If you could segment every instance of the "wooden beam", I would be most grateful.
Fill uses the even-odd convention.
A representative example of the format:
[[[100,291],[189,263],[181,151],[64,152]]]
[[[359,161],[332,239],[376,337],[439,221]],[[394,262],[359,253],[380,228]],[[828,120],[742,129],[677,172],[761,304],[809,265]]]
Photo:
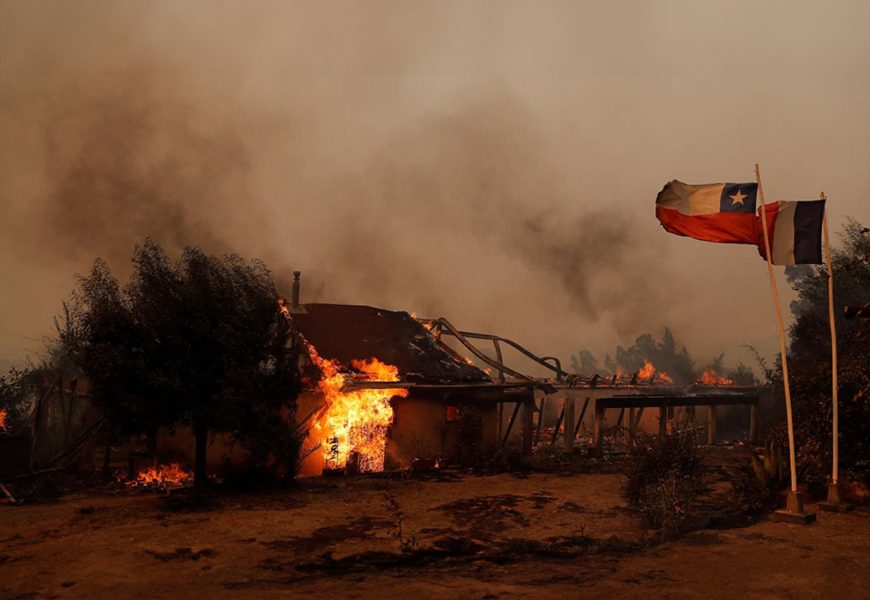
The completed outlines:
[[[563,421],[565,413],[565,405],[564,400],[563,402],[559,417],[554,429],[553,434],[551,438],[550,446],[552,447],[555,443],[558,433]]]
[[[726,395],[683,396],[663,396],[637,395],[615,396],[597,399],[596,403],[600,403],[607,408],[633,408],[666,406],[671,407],[682,407],[720,405],[758,405],[758,395]]]
[[[570,452],[573,448],[574,444],[574,437],[575,403],[573,397],[567,397],[565,400],[565,407],[564,411],[565,415],[564,422],[564,431],[563,440],[565,450]]]
[[[714,405],[710,405],[708,408],[708,435],[707,444],[712,446],[715,442],[717,426],[717,407]]]
[[[749,442],[753,444],[757,443],[757,436],[758,414],[758,405],[750,405],[750,414],[749,437]]]
[[[541,400],[541,405],[538,416],[538,420],[534,444],[535,446],[539,443],[543,420],[545,407],[546,405],[547,395],[545,394]]]
[[[517,401],[515,407],[513,411],[506,431],[502,440],[501,447],[504,448],[507,442],[509,436],[511,432],[516,418],[522,404],[521,402]]]
[[[533,449],[533,420],[536,407],[533,396],[523,403],[522,435],[523,453],[526,456],[531,456]]]
[[[640,407],[637,412],[634,422],[634,428],[635,430],[639,428],[645,407]]]
[[[574,434],[575,440],[578,433],[580,426],[583,425],[586,411],[590,402],[590,397],[586,397],[582,408],[576,425],[574,430]]]
[[[595,415],[593,429],[593,444],[599,451],[603,445],[604,412],[606,408],[601,404],[600,399],[596,399],[595,404]]]

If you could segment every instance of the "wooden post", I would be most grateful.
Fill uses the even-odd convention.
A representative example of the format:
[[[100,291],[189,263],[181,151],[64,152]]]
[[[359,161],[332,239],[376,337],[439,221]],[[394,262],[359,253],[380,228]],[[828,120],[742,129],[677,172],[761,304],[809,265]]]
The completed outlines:
[[[103,481],[109,481],[111,477],[111,449],[112,437],[109,431],[110,429],[107,425],[106,430],[106,436],[103,459],[102,471]]]
[[[758,196],[760,204],[763,236],[765,247],[766,260],[774,304],[776,321],[778,329],[783,376],[783,383],[786,406],[787,425],[789,444],[790,470],[790,483],[792,495],[797,493],[797,482],[792,407],[789,383],[785,333],[780,301],[772,267],[771,246],[769,237],[764,196],[759,166],[756,162],[755,167],[756,180],[758,187]]]
[[[502,440],[501,447],[504,448],[505,447],[513,427],[515,421],[521,406],[523,402],[517,401],[515,406],[510,418],[507,429],[504,433]]]
[[[40,381],[36,398],[36,404],[32,413],[31,436],[31,451],[29,459],[29,470],[33,472],[35,465],[36,458],[39,448],[40,437],[42,430],[42,423],[44,410],[44,406],[53,390],[56,382],[49,385],[47,380],[44,376]]]
[[[628,421],[628,425],[625,429],[625,439],[627,443],[630,443],[635,431],[635,412],[636,412],[634,407],[630,407],[629,410]]]
[[[553,431],[550,444],[551,448],[555,444],[560,428],[562,425],[565,414],[565,402],[563,399],[563,404],[556,424]]]
[[[641,424],[641,420],[644,412],[644,407],[639,407],[637,410],[636,416],[634,420],[634,426],[635,430],[639,429]]]
[[[532,453],[533,447],[533,420],[536,407],[533,394],[532,397],[526,400],[523,404],[522,433],[522,438],[523,454],[529,457]]]
[[[593,444],[599,451],[603,445],[604,411],[605,413],[604,407],[599,405],[598,398],[595,402],[594,414],[593,437]]]
[[[838,481],[838,381],[837,346],[834,301],[833,274],[826,215],[826,207],[823,216],[823,240],[825,259],[827,268],[828,304],[831,341],[832,365],[832,443],[833,449],[832,484],[836,485]],[[822,200],[826,199],[824,192],[819,194]]]
[[[664,405],[659,407],[659,436],[665,436],[667,432],[667,406]]]
[[[575,440],[580,428],[583,425],[586,412],[590,401],[590,397],[586,397],[574,430],[574,434]],[[586,430],[584,426],[584,433]]]
[[[565,407],[564,430],[563,439],[564,449],[567,451],[572,451],[574,444],[574,438],[575,406],[574,397],[566,397],[565,402]]]
[[[707,444],[711,446],[714,445],[717,431],[717,407],[711,404],[708,408],[708,429]]]
[[[839,449],[838,398],[838,359],[834,301],[833,271],[831,257],[826,215],[827,211],[826,206],[823,215],[823,242],[827,273],[829,319],[831,340],[832,372],[832,475],[828,490],[827,501],[819,504],[823,510],[848,511],[852,509],[852,505],[844,501],[842,490],[838,481]],[[825,194],[821,191],[819,199],[826,200]]]
[[[65,447],[68,441],[70,426],[70,410],[68,410],[64,392],[64,382],[62,376],[58,378],[58,399],[57,403],[59,407],[59,413],[62,421],[63,435],[63,447]],[[70,407],[72,403],[72,400],[70,400]]]
[[[536,431],[534,444],[536,445],[539,443],[542,426],[544,415],[547,397],[546,393],[541,400],[541,404],[540,409],[538,413],[538,421]]]
[[[758,408],[756,404],[752,404],[750,407],[750,414],[749,437],[749,442],[753,444],[757,443],[757,434],[758,412]]]

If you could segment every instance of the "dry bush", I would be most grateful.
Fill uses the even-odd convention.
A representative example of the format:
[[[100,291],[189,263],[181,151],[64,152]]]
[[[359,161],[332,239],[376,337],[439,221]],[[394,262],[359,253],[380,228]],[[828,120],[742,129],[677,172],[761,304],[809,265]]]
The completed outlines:
[[[651,527],[660,530],[662,538],[670,538],[682,532],[686,522],[691,504],[706,489],[702,479],[705,469],[694,432],[681,428],[669,434],[657,437],[641,432],[632,438],[623,473],[622,493],[629,505],[638,512]]]

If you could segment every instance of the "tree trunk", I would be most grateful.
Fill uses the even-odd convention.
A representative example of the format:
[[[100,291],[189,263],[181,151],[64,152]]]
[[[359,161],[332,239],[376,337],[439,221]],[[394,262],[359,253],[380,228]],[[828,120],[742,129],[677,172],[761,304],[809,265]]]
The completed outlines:
[[[106,435],[102,470],[103,480],[107,482],[111,479],[111,455],[113,436],[109,431],[109,427],[106,425]]]
[[[205,486],[207,479],[207,451],[208,429],[205,419],[201,418],[196,420],[194,427],[195,439],[195,455],[194,484],[197,488]]]

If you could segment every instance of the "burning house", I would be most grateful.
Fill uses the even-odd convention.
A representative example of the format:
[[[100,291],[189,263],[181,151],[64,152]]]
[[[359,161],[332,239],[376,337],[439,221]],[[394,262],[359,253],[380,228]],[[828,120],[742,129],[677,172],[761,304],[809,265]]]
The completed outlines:
[[[647,362],[637,373],[609,376],[567,374],[556,357],[540,357],[513,341],[496,335],[461,331],[445,319],[422,319],[408,313],[367,306],[300,302],[300,281],[296,272],[291,300],[278,302],[293,331],[291,351],[297,358],[303,385],[294,417],[300,430],[306,433],[302,451],[302,475],[338,472],[368,472],[486,461],[509,447],[528,455],[540,444],[554,445],[559,438],[569,449],[580,434],[588,434],[593,445],[600,446],[606,429],[661,431],[672,421],[689,414],[697,424],[708,426],[708,443],[716,441],[717,406],[751,406],[748,435],[755,436],[758,393],[754,388],[739,389],[717,373],[707,372],[694,386],[675,386],[670,377]],[[193,441],[189,433],[179,429],[160,438],[157,451],[161,458],[190,462]],[[244,457],[217,438],[209,447],[209,466],[214,472],[227,462],[244,462]],[[536,378],[506,365],[505,352],[522,357],[551,375]]]
[[[529,382],[495,382],[482,370],[438,342],[425,325],[407,313],[362,306],[327,304],[296,305],[289,308],[301,348],[302,360],[312,367],[307,391],[299,397],[299,414],[309,430],[302,473],[318,473],[326,469],[376,471],[411,467],[415,460],[423,464],[451,463],[491,456],[501,447],[499,420],[505,402],[515,407],[534,404],[534,385]]]
[[[297,351],[306,370],[307,389],[299,401],[300,424],[308,430],[302,473],[311,474],[337,470],[372,471],[402,469],[418,464],[448,464],[491,458],[510,444],[527,454],[546,440],[542,430],[549,417],[548,435],[551,446],[559,436],[569,448],[582,429],[591,434],[594,445],[599,445],[606,426],[662,432],[670,421],[690,414],[695,423],[708,426],[708,443],[715,443],[718,406],[750,406],[748,437],[755,437],[758,390],[734,388],[733,382],[709,370],[692,386],[675,387],[670,377],[647,362],[639,372],[626,376],[584,377],[564,372],[558,358],[537,356],[515,342],[495,335],[460,331],[445,319],[421,319],[407,313],[362,306],[300,303],[298,272],[290,305],[281,305],[297,334]],[[507,366],[503,357],[503,347],[552,372],[552,377],[533,377]],[[479,343],[492,344],[491,352],[481,351]],[[696,407],[706,408],[697,415]]]

